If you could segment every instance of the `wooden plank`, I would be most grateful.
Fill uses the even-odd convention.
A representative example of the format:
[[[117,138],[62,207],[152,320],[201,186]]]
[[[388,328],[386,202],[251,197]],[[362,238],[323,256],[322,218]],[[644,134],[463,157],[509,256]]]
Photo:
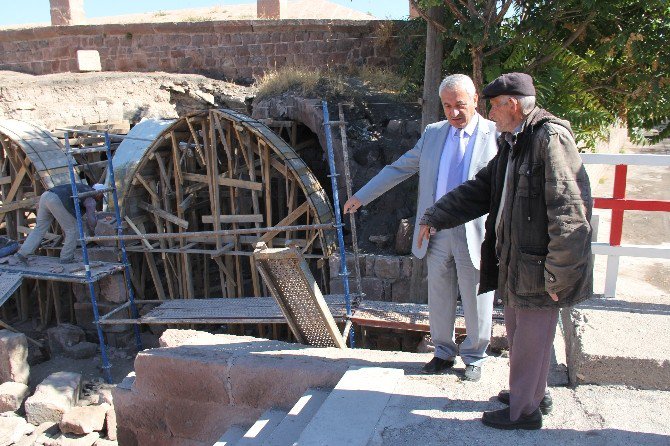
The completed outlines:
[[[190,119],[186,116],[186,121],[194,141],[196,152],[203,166],[207,166],[207,162],[204,157],[202,148],[199,142],[197,134]]]
[[[147,203],[140,201],[137,205],[142,209],[151,212],[155,215],[162,218],[183,228],[187,230],[189,226],[189,222],[170,213]]]
[[[218,176],[217,179],[217,183],[222,186],[235,187],[260,191],[263,189],[263,184],[261,183],[254,182],[243,180],[229,178]]]
[[[309,210],[309,202],[305,201],[277,224],[276,226],[287,226],[296,220],[306,212]],[[281,232],[279,231],[271,231],[263,235],[259,240],[263,242],[268,242]]]
[[[137,173],[135,175],[135,180],[142,184],[147,191],[151,195],[152,199],[159,200],[158,196],[154,190],[148,182],[141,174]]]
[[[203,183],[208,184],[209,180],[207,176],[205,175],[189,173],[182,173],[182,178],[187,181]]]
[[[193,203],[196,194],[189,194],[185,199],[181,200],[182,190],[179,188],[176,189],[177,200],[179,203],[177,209],[179,218],[183,218],[183,212],[187,210]]]
[[[4,185],[12,183],[11,182],[11,177],[9,176],[3,176],[5,177],[0,177],[0,185]]]
[[[138,235],[144,235],[131,219],[127,216],[125,216],[125,220],[128,224],[131,229]],[[154,250],[152,246],[146,238],[142,238],[141,241],[145,246],[145,247],[150,250]]]
[[[18,191],[24,176],[27,172],[27,168],[23,164],[19,171],[15,177],[11,187],[7,195],[3,194],[3,198],[2,203],[13,202],[15,196]],[[2,213],[0,216],[0,224],[4,219],[6,214]]]
[[[255,223],[257,222],[262,223],[264,219],[263,214],[243,214],[241,215],[220,215],[219,217],[220,223],[228,224],[233,223]],[[202,222],[206,224],[211,224],[215,221],[212,215],[202,215]]]
[[[155,260],[152,253],[145,253],[145,259],[147,264],[157,292],[157,294],[160,300],[165,300],[166,298],[165,292],[161,280],[161,278],[156,265]]]
[[[210,196],[210,206],[212,218],[212,222],[215,230],[221,229],[219,216],[221,215],[220,202],[220,192],[216,180],[219,174],[218,167],[218,156],[216,152],[216,136],[214,132],[214,127],[210,125],[210,138],[209,140],[211,147],[207,154],[210,161],[207,166],[207,178]],[[225,266],[219,257],[212,258],[216,262],[219,272],[219,277],[222,293],[226,297],[231,297],[233,293],[226,273]],[[215,239],[217,251],[222,248],[222,244],[221,237],[217,236]],[[216,112],[211,111],[209,115],[211,120],[216,121]],[[221,134],[222,144],[225,144],[223,134]]]
[[[17,229],[20,233],[27,235],[31,233],[34,229],[25,226],[19,225],[18,224]],[[61,239],[61,236],[48,232],[44,235],[44,238],[50,241],[56,241]]]

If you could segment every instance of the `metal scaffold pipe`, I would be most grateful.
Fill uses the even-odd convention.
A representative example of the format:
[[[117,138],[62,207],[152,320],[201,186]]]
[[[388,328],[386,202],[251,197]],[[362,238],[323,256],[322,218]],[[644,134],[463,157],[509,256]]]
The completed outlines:
[[[101,236],[87,237],[86,241],[114,241],[121,240],[125,241],[134,240],[154,240],[188,238],[199,238],[211,236],[227,236],[263,233],[276,232],[296,231],[312,229],[334,229],[333,223],[325,223],[323,224],[281,226],[258,228],[243,228],[227,230],[193,232],[171,233],[155,233],[137,234],[114,236]]]

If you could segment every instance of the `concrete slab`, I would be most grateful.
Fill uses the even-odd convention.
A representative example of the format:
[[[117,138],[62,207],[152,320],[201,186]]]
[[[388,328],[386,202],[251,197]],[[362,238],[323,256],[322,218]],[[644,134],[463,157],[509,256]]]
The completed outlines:
[[[403,371],[399,369],[366,367],[354,368],[347,371],[301,434],[297,443],[303,445],[337,446],[341,445],[356,446],[363,446],[367,445],[382,414],[397,384],[404,375]]]
[[[291,409],[265,442],[265,446],[282,446],[291,445],[297,439],[319,409],[330,393],[330,390],[318,389],[308,389]]]
[[[288,412],[276,409],[269,409],[262,414],[259,418],[244,434],[234,446],[262,446],[266,445],[266,441],[281,422]]]
[[[598,299],[594,298],[571,310],[562,312],[562,321],[566,337],[568,368],[571,382],[579,384],[600,384],[625,385],[643,389],[670,390],[670,306],[663,304],[635,303],[617,299]]]
[[[367,446],[423,445],[432,446],[451,444],[514,446],[539,445],[591,445],[602,446],[635,444],[668,445],[670,441],[670,423],[668,419],[669,396],[667,392],[633,390],[620,387],[580,386],[575,390],[567,387],[551,387],[555,410],[543,419],[543,429],[536,431],[502,431],[486,427],[481,422],[481,412],[506,407],[495,398],[500,389],[507,387],[508,361],[503,358],[491,358],[479,383],[449,380],[449,376],[406,376],[396,388],[375,430],[376,434]],[[635,411],[631,406],[631,401],[635,401]]]
[[[244,427],[235,425],[229,428],[219,439],[213,446],[231,446],[235,445],[238,440],[243,436],[248,429]]]

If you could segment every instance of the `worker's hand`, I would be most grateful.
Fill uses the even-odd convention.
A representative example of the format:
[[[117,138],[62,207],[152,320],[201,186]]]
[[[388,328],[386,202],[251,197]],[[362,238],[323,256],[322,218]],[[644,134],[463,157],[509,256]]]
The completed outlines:
[[[427,242],[430,239],[431,235],[435,234],[436,230],[433,228],[427,225],[420,225],[419,230],[417,242],[417,246],[420,250],[422,248],[424,238]]]
[[[557,294],[553,293],[549,293],[549,294],[551,298],[554,302],[558,302],[559,299]]]
[[[348,199],[344,205],[344,212],[345,214],[350,213],[355,213],[362,205],[361,201],[357,198],[357,197],[353,196],[352,197]]]

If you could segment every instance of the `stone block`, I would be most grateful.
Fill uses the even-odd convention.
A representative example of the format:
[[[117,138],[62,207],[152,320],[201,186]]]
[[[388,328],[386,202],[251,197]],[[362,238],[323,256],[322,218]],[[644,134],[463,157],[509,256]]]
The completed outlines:
[[[63,433],[59,436],[57,438],[49,439],[42,444],[45,446],[93,446],[99,439],[101,435],[97,432],[92,432],[82,437],[75,434]]]
[[[83,329],[71,324],[60,324],[55,327],[49,328],[47,331],[48,342],[50,351],[52,355],[55,355],[63,353],[67,347],[73,346],[81,342],[85,341],[86,337]]]
[[[76,404],[79,398],[81,383],[81,375],[77,373],[67,372],[57,372],[50,375],[36,387],[35,393],[25,401],[26,420],[35,426],[49,421],[55,422],[59,422],[66,411]]]
[[[9,381],[28,384],[29,375],[30,369],[27,361],[28,355],[28,345],[26,336],[21,333],[15,333],[8,330],[0,330],[0,384]]]
[[[136,379],[134,386],[138,391],[149,394],[167,394],[176,399],[194,400],[204,402],[213,402],[224,405],[229,403],[229,392],[225,378],[228,374],[227,355],[219,354],[214,354],[210,361],[203,361],[203,358],[195,358],[187,356],[188,348],[178,347],[172,352],[160,351],[140,352],[137,356],[135,362]],[[184,355],[180,354],[180,350],[184,352]]]
[[[0,412],[17,411],[21,406],[26,397],[29,395],[29,388],[25,383],[7,382],[0,384]]]
[[[94,319],[93,308],[91,302],[74,302],[74,308],[75,318],[78,326],[82,328],[87,332],[95,332],[96,330]],[[119,325],[115,324],[102,327],[105,333],[126,332],[132,328],[128,325]],[[98,302],[98,307],[99,315],[101,316],[111,311],[117,307],[117,305]],[[127,314],[122,311],[112,316],[112,319],[128,318]]]
[[[399,278],[400,274],[400,258],[396,257],[388,256],[378,256],[375,261],[374,268],[375,276],[384,279],[395,279]]]
[[[58,435],[59,430],[57,423],[47,422],[40,425],[34,428],[32,424],[27,423],[27,426],[32,429],[34,429],[32,433],[28,436],[24,437],[14,444],[14,446],[31,446],[42,445],[44,441],[41,441],[41,438],[52,438]]]
[[[287,11],[287,0],[257,0],[256,4],[257,6],[257,19],[280,19],[283,11]]]
[[[117,424],[116,413],[114,407],[110,406],[106,413],[105,418],[105,423],[108,440],[117,440],[118,436],[117,435]]]
[[[404,257],[401,259],[401,263],[400,278],[411,278],[412,274],[413,265],[413,261],[411,256],[407,256],[409,257]]]
[[[29,425],[23,417],[14,416],[4,417],[0,417],[0,446],[7,446],[12,445],[20,441],[23,436],[31,433],[34,429],[34,427]]]
[[[235,365],[230,371],[231,399],[238,405],[264,408],[275,407],[291,407],[309,387],[334,387],[347,370],[347,365],[325,360],[320,358],[302,357],[300,361],[284,361],[275,356],[255,355],[245,355],[235,359]]]
[[[362,290],[365,295],[364,299],[369,300],[386,300],[390,299],[390,286],[388,282],[378,278],[370,277],[363,277],[361,280],[361,284]],[[330,288],[331,294],[343,294],[344,292],[342,279],[331,279],[330,284]],[[355,292],[355,285],[353,280],[351,277],[349,282],[350,292]]]
[[[84,4],[84,0],[50,0],[51,24],[55,26],[84,24],[85,20],[85,16],[83,4]]]
[[[99,52],[96,50],[77,50],[77,56],[78,70],[81,72],[98,72],[102,70]]]
[[[660,304],[638,303],[620,300],[591,298],[584,306],[561,310],[562,326],[565,340],[568,371],[571,384],[620,385],[641,389],[670,390],[670,333],[668,329],[667,316],[660,311],[666,306]],[[628,339],[635,339],[635,342],[621,342]]]
[[[391,119],[388,123],[386,129],[387,133],[391,136],[401,136],[404,130],[405,122],[402,120],[395,119]]]
[[[409,255],[412,250],[412,241],[413,237],[414,225],[409,219],[401,219],[399,223],[395,238],[394,250],[397,255]]]
[[[234,425],[250,424],[248,420],[256,420],[264,410],[239,404],[231,405],[225,405],[178,399],[166,399],[165,419],[169,432],[176,437],[190,439],[211,445],[215,443],[228,428]]]
[[[365,258],[365,267],[366,275],[370,275],[370,276],[374,274],[374,266],[377,256],[373,255],[366,255]]]
[[[97,354],[98,344],[93,343],[85,341],[79,343],[72,346],[65,346],[64,351],[65,356],[75,359],[81,359],[93,357]]]
[[[336,254],[329,256],[329,262],[330,278],[340,278],[339,274],[340,272],[340,256]],[[355,258],[353,253],[347,253],[346,256],[347,269],[349,273],[349,278],[355,277]],[[363,277],[365,274],[365,255],[359,255],[359,268]]]
[[[100,280],[100,293],[99,297],[109,302],[118,303],[123,303],[128,300],[128,296],[124,274],[121,273],[112,275]]]
[[[93,446],[118,446],[119,443],[114,439],[110,439],[100,438],[98,439],[97,439]]]
[[[410,295],[411,284],[409,280],[405,279],[401,279],[396,281],[391,284],[391,300],[394,302],[404,303],[407,302],[413,302]]]
[[[82,435],[97,431],[101,431],[105,424],[106,415],[111,407],[108,404],[104,403],[100,405],[82,406],[72,407],[64,413],[59,425],[61,432]]]

